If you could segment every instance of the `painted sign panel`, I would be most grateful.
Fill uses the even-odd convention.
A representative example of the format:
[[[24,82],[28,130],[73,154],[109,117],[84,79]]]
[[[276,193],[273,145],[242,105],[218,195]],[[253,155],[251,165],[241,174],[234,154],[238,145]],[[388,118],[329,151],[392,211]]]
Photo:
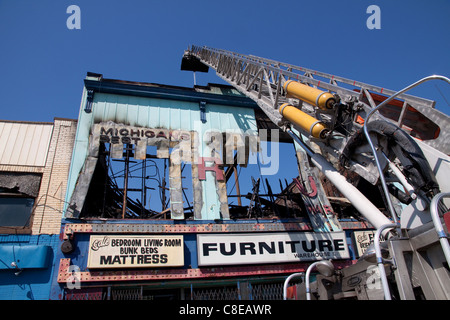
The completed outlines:
[[[98,145],[98,142],[111,143],[111,158],[123,158],[123,144],[135,144],[134,158],[142,160],[146,158],[147,145],[157,146],[157,158],[169,158],[169,148],[174,147],[182,150],[181,155],[183,161],[191,161],[191,136],[189,131],[160,129],[142,128],[130,126],[126,126],[110,122],[105,124],[103,123],[95,124],[93,130],[93,143]]]
[[[248,234],[201,234],[197,235],[198,256],[198,264],[199,266],[274,263],[297,262],[321,260],[334,259],[346,259],[350,258],[349,252],[344,232],[316,233],[310,232],[292,233]]]
[[[376,231],[372,230],[366,230],[364,231],[355,231],[353,234],[357,250],[358,257],[362,256],[369,246],[373,241]],[[380,240],[384,242],[384,237],[380,235]]]
[[[88,261],[88,268],[127,268],[183,266],[184,264],[184,249],[183,236],[179,235],[169,236],[126,236],[104,235],[92,235],[90,239]]]

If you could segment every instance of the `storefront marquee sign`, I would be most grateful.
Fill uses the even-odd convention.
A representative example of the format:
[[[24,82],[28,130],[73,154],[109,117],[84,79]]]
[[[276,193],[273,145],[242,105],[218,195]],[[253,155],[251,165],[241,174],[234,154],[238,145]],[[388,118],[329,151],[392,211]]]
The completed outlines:
[[[244,234],[201,234],[197,235],[198,256],[198,265],[200,266],[272,263],[297,262],[332,259],[346,259],[350,258],[346,237],[344,232],[320,233],[309,232],[297,233]]]
[[[167,267],[184,266],[184,249],[183,236],[125,236],[103,235],[92,235],[90,239],[88,261],[88,268],[114,268]]]

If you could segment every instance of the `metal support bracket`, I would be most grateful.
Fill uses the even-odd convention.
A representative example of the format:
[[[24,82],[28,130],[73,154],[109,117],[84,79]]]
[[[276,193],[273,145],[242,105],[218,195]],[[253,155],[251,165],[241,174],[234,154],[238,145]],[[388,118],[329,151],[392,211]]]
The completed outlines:
[[[203,122],[201,123],[205,123],[207,122],[206,117],[206,101],[200,101],[199,103],[200,115],[200,120]]]
[[[90,89],[88,89],[87,92],[87,100],[86,105],[84,111],[87,113],[91,113],[92,109],[92,106],[94,94],[94,90]]]

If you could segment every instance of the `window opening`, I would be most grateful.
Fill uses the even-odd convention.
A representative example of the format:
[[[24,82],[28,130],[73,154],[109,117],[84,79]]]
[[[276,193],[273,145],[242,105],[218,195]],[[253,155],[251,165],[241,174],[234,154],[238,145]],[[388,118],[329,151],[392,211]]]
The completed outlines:
[[[227,166],[225,170],[225,175],[227,183],[228,200],[230,211],[230,218],[235,219],[258,218],[294,218],[307,217],[301,195],[294,189],[293,184],[294,178],[298,177],[297,163],[295,150],[292,142],[274,142],[268,141],[263,143],[263,147],[267,148],[266,159],[260,154],[250,153],[247,165],[241,165],[236,162]],[[236,161],[236,151],[234,155]],[[268,174],[263,174],[265,170]],[[275,152],[279,154],[276,157]]]
[[[82,212],[80,217],[89,218],[126,219],[170,219],[170,207],[169,158],[157,158],[157,146],[147,146],[145,160],[135,159],[135,145],[129,144],[124,145],[122,159],[111,158],[111,144],[100,142],[98,162],[94,171]],[[190,168],[191,164],[181,162],[183,204],[186,205],[184,209],[188,216],[193,215],[192,198],[192,186]]]
[[[22,197],[21,195],[13,194],[5,195],[1,189],[0,192],[1,192],[0,199],[0,227],[30,227],[30,219],[35,199],[27,197]]]
[[[38,195],[41,181],[41,175],[33,173],[9,172],[0,172],[0,229],[6,233],[19,231],[24,232],[29,232],[30,230],[32,218],[35,206],[35,202]]]

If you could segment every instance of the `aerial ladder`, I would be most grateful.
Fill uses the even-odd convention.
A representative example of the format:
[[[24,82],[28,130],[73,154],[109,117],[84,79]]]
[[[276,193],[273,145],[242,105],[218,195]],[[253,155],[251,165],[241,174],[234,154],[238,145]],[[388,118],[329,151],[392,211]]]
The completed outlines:
[[[376,230],[373,246],[353,265],[332,273],[319,274],[314,285],[317,299],[450,299],[450,248],[448,243],[450,214],[446,202],[450,196],[450,129],[450,117],[436,109],[434,101],[407,94],[410,89],[432,80],[444,81],[450,84],[450,79],[435,75],[424,78],[399,91],[395,91],[307,68],[255,56],[202,46],[192,46],[184,52],[181,66],[182,70],[206,72],[211,68],[215,70],[218,76],[256,103],[269,119],[278,127],[289,135],[304,151],[309,159]],[[371,201],[342,175],[343,171],[354,172],[373,185],[379,185],[383,192],[388,214],[382,213]],[[380,280],[379,285],[366,285],[373,275],[367,273],[374,265]],[[309,283],[303,283],[307,298],[311,297]],[[394,207],[393,201],[402,205]]]

